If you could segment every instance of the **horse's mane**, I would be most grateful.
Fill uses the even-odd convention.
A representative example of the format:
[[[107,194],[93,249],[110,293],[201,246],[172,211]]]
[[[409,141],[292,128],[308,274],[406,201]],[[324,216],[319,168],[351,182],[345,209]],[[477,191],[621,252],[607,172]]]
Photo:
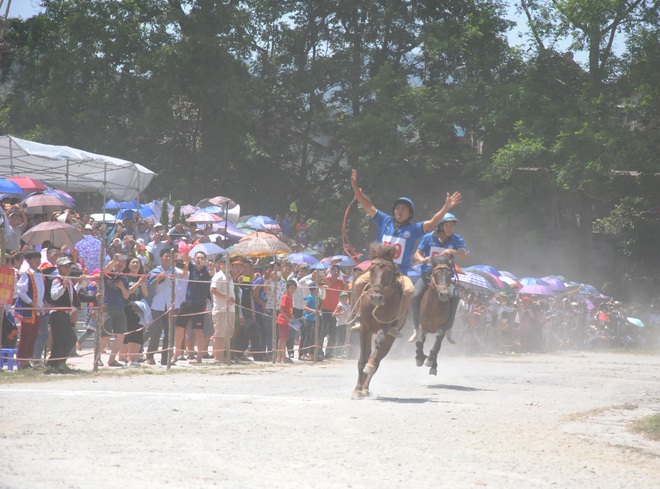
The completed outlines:
[[[395,250],[393,246],[374,242],[370,244],[369,251],[370,260],[381,259],[387,260],[393,262]]]

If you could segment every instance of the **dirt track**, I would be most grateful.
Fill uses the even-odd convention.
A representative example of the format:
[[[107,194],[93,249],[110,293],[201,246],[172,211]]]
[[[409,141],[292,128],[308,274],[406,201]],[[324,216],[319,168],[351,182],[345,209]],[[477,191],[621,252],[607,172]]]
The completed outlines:
[[[246,368],[178,367],[170,374],[157,367],[147,370],[153,374],[134,375],[126,369],[121,374],[90,376],[53,376],[42,382],[0,385],[0,443],[4,460],[0,488],[210,487],[327,487],[556,488],[660,488],[660,444],[626,431],[630,420],[660,412],[660,357],[640,354],[567,353],[508,357],[442,357],[437,378],[429,375],[426,367],[416,368],[413,360],[385,360],[372,383],[372,398],[360,401],[349,400],[356,378],[355,361]]]

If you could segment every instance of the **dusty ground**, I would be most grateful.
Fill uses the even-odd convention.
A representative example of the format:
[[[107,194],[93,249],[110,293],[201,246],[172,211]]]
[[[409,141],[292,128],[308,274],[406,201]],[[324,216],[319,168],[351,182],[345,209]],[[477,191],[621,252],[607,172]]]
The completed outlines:
[[[169,374],[159,366],[109,372],[107,367],[97,376],[50,376],[33,383],[2,383],[11,373],[0,375],[0,445],[4,462],[0,482],[2,488],[218,487],[227,488],[261,487],[370,488],[426,487],[453,488],[623,488],[646,489],[660,488],[660,444],[626,431],[630,420],[660,412],[660,357],[646,354],[565,353],[552,355],[472,357],[446,356],[441,359],[438,377],[429,376],[427,367],[415,368],[413,360],[386,359],[372,383],[372,397],[358,402],[349,399],[356,375],[355,361],[251,367],[178,366]],[[92,367],[87,358],[76,361],[81,368]]]

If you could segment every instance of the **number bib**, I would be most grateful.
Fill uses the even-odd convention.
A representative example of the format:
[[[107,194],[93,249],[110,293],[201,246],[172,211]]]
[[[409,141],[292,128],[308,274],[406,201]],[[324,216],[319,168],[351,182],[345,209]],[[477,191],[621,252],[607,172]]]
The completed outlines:
[[[445,249],[447,249],[447,248],[435,246],[431,246],[429,250],[429,256],[431,259],[437,256],[440,256]]]
[[[399,265],[402,263],[403,255],[405,248],[407,239],[403,238],[384,235],[382,239],[383,244],[393,246],[395,251],[393,259],[394,263]]]

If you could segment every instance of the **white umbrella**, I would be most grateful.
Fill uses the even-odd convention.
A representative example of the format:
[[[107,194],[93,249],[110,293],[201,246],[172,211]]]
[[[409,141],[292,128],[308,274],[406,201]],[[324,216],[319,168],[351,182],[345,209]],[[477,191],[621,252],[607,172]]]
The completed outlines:
[[[191,248],[189,252],[189,256],[194,257],[195,254],[201,251],[206,254],[207,258],[213,258],[218,255],[225,253],[224,249],[216,244],[211,242],[204,242],[196,245]]]
[[[107,213],[96,213],[90,215],[90,218],[97,222],[113,223],[116,219],[115,220],[115,215]]]

